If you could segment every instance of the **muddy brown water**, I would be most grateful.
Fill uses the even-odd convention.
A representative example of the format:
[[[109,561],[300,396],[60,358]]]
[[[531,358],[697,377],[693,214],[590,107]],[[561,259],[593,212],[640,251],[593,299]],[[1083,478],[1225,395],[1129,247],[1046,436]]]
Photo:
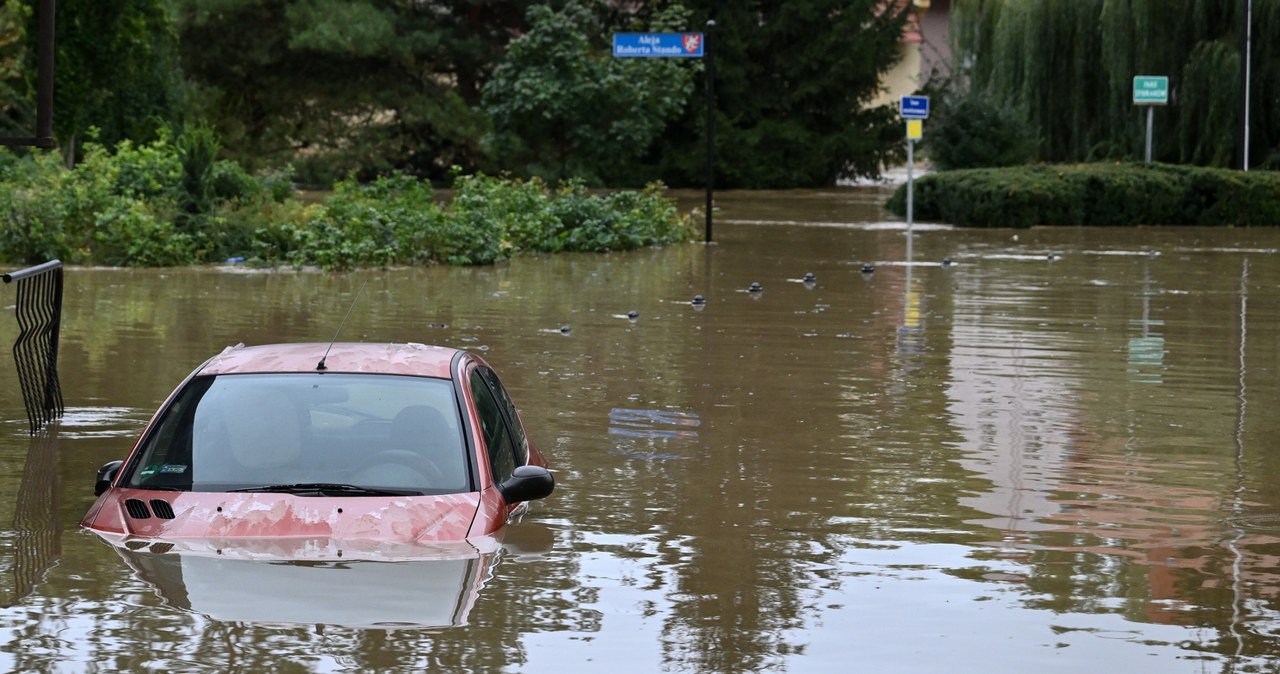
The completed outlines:
[[[2,671],[935,672],[1075,672],[1102,665],[1109,671],[1269,671],[1280,654],[1280,377],[1280,229],[1098,228],[977,231],[917,224],[908,243],[903,224],[880,210],[880,189],[719,194],[715,241],[618,254],[526,257],[492,267],[265,273],[236,267],[162,270],[68,269],[60,371],[68,411],[49,433],[29,439],[12,363],[0,372],[0,660]],[[156,406],[196,364],[229,344],[330,339],[362,286],[341,338],[437,343],[477,350],[500,371],[536,441],[558,469],[558,491],[476,555],[426,560],[280,562],[177,553],[146,543],[120,551],[78,528],[98,465],[123,455]],[[14,342],[13,290],[0,287],[0,344]],[[701,194],[677,195],[692,208]]]

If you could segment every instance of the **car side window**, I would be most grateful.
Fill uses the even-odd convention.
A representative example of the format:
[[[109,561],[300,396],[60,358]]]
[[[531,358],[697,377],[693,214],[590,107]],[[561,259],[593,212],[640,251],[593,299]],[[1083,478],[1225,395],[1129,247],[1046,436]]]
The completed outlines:
[[[528,461],[528,441],[520,424],[520,418],[516,408],[508,393],[492,370],[480,367],[477,371],[489,386],[504,409],[511,433],[515,451],[517,465],[525,465]]]
[[[511,433],[504,419],[500,404],[485,382],[483,377],[478,370],[472,373],[470,382],[487,450],[493,478],[496,483],[501,483],[509,477],[517,466],[515,450]]]

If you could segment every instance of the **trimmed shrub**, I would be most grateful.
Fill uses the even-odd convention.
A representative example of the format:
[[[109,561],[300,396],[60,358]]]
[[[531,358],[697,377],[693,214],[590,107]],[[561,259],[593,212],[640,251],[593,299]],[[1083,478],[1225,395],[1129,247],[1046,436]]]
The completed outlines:
[[[914,218],[946,222],[962,227],[1028,227],[1041,225],[1108,226],[1157,225],[1280,225],[1280,174],[1263,171],[1241,172],[1222,169],[1160,164],[1117,163],[1113,164],[1036,165],[999,169],[974,169],[938,172],[917,179],[914,192]],[[905,215],[905,184],[897,189],[885,206],[894,214]]]

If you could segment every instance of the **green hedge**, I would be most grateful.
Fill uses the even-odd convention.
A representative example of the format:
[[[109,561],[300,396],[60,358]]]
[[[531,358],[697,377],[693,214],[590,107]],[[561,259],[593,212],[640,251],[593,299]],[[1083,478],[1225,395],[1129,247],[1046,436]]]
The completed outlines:
[[[73,170],[65,168],[55,152],[22,159],[0,151],[0,262],[36,263],[57,257],[67,263],[119,266],[173,266],[221,262],[231,257],[262,265],[314,266],[326,269],[433,264],[489,264],[521,252],[611,251],[692,239],[693,224],[656,183],[643,190],[592,195],[577,181],[552,189],[540,181],[519,181],[480,175],[456,175],[452,200],[438,200],[429,183],[404,175],[387,176],[365,185],[350,179],[339,183],[321,203],[303,204],[284,175],[251,176],[234,163],[216,160],[217,142],[205,128],[143,145],[122,142],[114,153],[95,143],[86,144],[85,159]]]
[[[948,171],[927,174],[914,182],[914,219],[945,222],[964,227],[1028,227],[1041,225],[1114,226],[1151,225],[1188,225],[1229,226],[1280,225],[1280,173],[1265,171],[1244,172],[1222,169],[1162,164],[1118,163],[1112,164],[1045,165]],[[906,185],[900,186],[885,206],[892,212],[905,217]]]

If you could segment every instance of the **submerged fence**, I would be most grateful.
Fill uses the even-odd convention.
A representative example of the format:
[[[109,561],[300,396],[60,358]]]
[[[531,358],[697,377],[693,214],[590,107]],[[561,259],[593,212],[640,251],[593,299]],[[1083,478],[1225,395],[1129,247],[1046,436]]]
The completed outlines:
[[[57,427],[47,427],[32,435],[17,496],[12,528],[3,534],[4,544],[0,549],[8,562],[8,574],[0,579],[0,608],[8,608],[19,604],[23,598],[29,595],[60,555],[59,491]]]
[[[57,360],[63,292],[63,270],[59,259],[3,275],[4,284],[17,284],[16,314],[20,333],[14,344],[13,351],[32,436],[53,418],[61,416],[64,410],[62,395],[57,373]]]

